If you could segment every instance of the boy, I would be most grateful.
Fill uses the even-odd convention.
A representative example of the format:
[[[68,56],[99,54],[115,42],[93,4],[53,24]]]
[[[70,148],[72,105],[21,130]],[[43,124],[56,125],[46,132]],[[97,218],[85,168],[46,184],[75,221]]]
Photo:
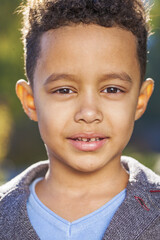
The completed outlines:
[[[30,119],[38,122],[40,133],[47,150],[49,161],[36,163],[32,166],[8,183],[1,187],[0,214],[0,239],[6,240],[15,239],[56,239],[91,240],[108,239],[112,240],[125,239],[160,240],[160,206],[159,202],[160,190],[160,180],[158,176],[135,160],[128,157],[121,157],[122,152],[129,140],[133,131],[134,121],[141,117],[145,110],[153,89],[153,79],[144,80],[146,61],[146,46],[148,30],[144,8],[140,0],[80,0],[53,0],[49,1],[41,0],[30,0],[23,9],[24,19],[23,33],[26,64],[26,71],[28,82],[21,80],[16,84],[16,91],[26,113]]]

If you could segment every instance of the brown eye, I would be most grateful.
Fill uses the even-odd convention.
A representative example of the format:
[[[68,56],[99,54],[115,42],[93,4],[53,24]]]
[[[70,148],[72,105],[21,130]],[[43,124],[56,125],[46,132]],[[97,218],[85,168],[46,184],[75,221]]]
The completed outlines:
[[[104,92],[113,94],[123,92],[121,89],[114,87],[109,87],[105,89],[102,91]]]
[[[62,88],[60,89],[56,89],[58,90],[54,91],[54,93],[63,94],[70,94],[74,92],[70,89],[68,88]]]

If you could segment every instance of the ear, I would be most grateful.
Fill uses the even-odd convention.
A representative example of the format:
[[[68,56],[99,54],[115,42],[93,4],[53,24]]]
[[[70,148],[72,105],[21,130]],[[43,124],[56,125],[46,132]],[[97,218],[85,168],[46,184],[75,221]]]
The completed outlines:
[[[37,121],[37,116],[34,100],[32,89],[29,83],[24,80],[19,80],[16,84],[16,93],[21,102],[22,105],[25,112],[31,120]]]
[[[149,78],[150,79],[148,79],[144,82],[143,83],[140,90],[140,94],[139,94],[137,107],[136,111],[135,120],[139,119],[143,114],[145,111],[147,107],[148,102],[153,92],[154,88],[154,82],[153,80]]]

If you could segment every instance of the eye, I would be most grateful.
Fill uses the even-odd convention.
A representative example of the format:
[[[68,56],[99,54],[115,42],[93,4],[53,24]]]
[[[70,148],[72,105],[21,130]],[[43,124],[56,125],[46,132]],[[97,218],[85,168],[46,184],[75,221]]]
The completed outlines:
[[[68,88],[61,88],[59,89],[58,89],[54,91],[53,92],[53,93],[64,94],[71,94],[75,92]]]
[[[123,90],[116,87],[108,87],[104,89],[103,92],[113,94],[124,92]]]

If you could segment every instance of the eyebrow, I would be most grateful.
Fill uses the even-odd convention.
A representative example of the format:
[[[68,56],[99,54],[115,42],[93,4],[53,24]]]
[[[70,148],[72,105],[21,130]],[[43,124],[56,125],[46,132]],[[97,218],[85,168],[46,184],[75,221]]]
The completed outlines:
[[[119,79],[123,81],[126,81],[132,83],[132,79],[128,74],[124,72],[119,72],[121,73],[108,73],[103,75],[100,80],[100,81],[104,82],[103,81],[115,79]],[[69,80],[72,81],[76,81],[76,79],[75,75],[62,73],[54,73],[52,74],[45,80],[44,85],[46,85],[50,83],[51,82],[57,81],[63,79]]]
[[[51,82],[57,81],[63,79],[69,80],[72,81],[76,81],[75,78],[75,76],[71,74],[59,73],[55,74],[57,73],[54,73],[52,74],[45,80],[44,85],[46,85],[50,83]]]
[[[101,81],[110,80],[114,79],[118,79],[124,81],[126,81],[132,83],[132,78],[125,72],[122,72],[118,73],[112,73],[104,74],[102,78],[101,77]]]

